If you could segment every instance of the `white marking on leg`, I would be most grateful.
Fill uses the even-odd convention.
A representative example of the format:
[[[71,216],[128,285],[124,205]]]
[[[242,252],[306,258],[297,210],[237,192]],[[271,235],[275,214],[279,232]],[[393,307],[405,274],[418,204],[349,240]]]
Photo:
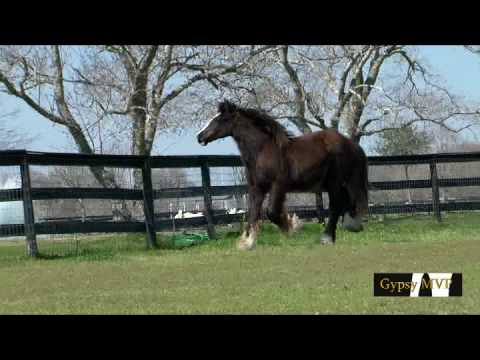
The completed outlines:
[[[252,228],[254,229],[250,229],[248,236],[246,231],[242,233],[240,240],[238,244],[238,249],[241,250],[253,250],[256,246],[256,239],[257,233],[256,229]]]
[[[239,241],[237,245],[237,248],[240,250],[246,250],[247,237],[246,233],[248,232],[244,231],[241,235]]]
[[[207,121],[205,125],[203,126],[201,130],[197,132],[197,136],[209,126],[213,120],[215,120],[219,115],[220,117],[221,113],[217,113],[214,117]]]
[[[350,231],[355,232],[361,231],[363,228],[361,220],[361,218],[358,214],[356,217],[352,218],[350,214],[348,212],[344,214],[343,222],[343,226],[346,230]]]
[[[321,240],[321,244],[327,245],[328,244],[333,244],[333,239],[331,235],[325,233],[323,234],[322,235]]]
[[[288,214],[289,233],[293,233],[297,231],[302,228],[303,224],[302,222],[296,214],[290,215]]]

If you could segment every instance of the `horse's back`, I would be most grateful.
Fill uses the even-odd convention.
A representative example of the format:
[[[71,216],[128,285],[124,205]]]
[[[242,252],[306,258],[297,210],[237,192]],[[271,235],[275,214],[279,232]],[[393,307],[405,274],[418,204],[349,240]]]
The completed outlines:
[[[329,130],[315,132],[294,138],[290,142],[287,153],[287,157],[289,165],[289,174],[291,186],[295,190],[303,191],[306,190],[319,191],[324,187],[324,183],[332,156],[340,140],[336,140],[337,135]]]
[[[292,139],[289,148],[289,152],[295,156],[298,157],[304,156],[313,160],[324,160],[326,157],[335,155],[351,153],[354,148],[355,144],[349,139],[334,129],[326,129],[324,130],[310,133]]]
[[[321,188],[325,188],[325,183],[327,176],[335,181],[343,182],[350,176],[352,171],[362,165],[364,153],[358,145],[334,129],[326,129],[294,138],[289,145],[288,154],[291,180],[301,189],[306,189],[310,187],[315,190]]]

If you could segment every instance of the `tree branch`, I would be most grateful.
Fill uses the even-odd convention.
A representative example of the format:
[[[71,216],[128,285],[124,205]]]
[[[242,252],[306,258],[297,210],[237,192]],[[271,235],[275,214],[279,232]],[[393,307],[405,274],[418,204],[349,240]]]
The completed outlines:
[[[6,88],[8,93],[12,95],[21,99],[35,111],[41,115],[45,117],[51,121],[58,124],[65,125],[64,119],[47,110],[34,101],[24,90],[18,90],[12,82],[10,82],[4,74],[0,72],[0,81]]]
[[[280,61],[284,68],[292,84],[294,89],[295,99],[295,109],[296,115],[294,118],[294,123],[299,129],[303,133],[311,133],[311,130],[307,124],[305,120],[305,91],[302,84],[299,79],[298,75],[291,65],[288,60],[288,51],[289,49],[288,45],[284,45],[279,49],[280,55]]]

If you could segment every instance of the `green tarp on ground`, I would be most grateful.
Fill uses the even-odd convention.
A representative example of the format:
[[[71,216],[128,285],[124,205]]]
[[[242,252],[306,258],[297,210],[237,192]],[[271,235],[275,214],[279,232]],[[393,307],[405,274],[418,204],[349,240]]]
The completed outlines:
[[[174,234],[172,237],[172,244],[174,248],[182,248],[200,244],[204,242],[209,240],[209,238],[207,234],[199,234],[191,233],[183,232],[185,233],[178,234]]]

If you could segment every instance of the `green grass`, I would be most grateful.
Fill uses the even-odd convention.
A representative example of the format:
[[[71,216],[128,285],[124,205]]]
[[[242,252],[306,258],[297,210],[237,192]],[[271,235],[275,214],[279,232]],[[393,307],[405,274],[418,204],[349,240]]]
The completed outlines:
[[[38,260],[25,259],[23,242],[0,241],[0,314],[275,314],[443,314],[480,313],[480,217],[478,213],[458,214],[447,214],[443,224],[437,224],[428,216],[389,218],[386,222],[371,221],[362,233],[349,233],[339,230],[336,246],[321,246],[319,242],[322,225],[306,224],[304,230],[289,238],[281,235],[275,227],[265,223],[256,250],[251,252],[238,252],[235,247],[239,231],[225,228],[219,231],[219,240],[181,249],[173,249],[170,236],[158,234],[162,249],[146,251],[144,236],[139,234],[111,236],[92,240],[68,241],[61,243],[43,240],[39,242],[40,250],[48,256]],[[463,272],[463,298],[385,298],[373,297],[373,272]]]

